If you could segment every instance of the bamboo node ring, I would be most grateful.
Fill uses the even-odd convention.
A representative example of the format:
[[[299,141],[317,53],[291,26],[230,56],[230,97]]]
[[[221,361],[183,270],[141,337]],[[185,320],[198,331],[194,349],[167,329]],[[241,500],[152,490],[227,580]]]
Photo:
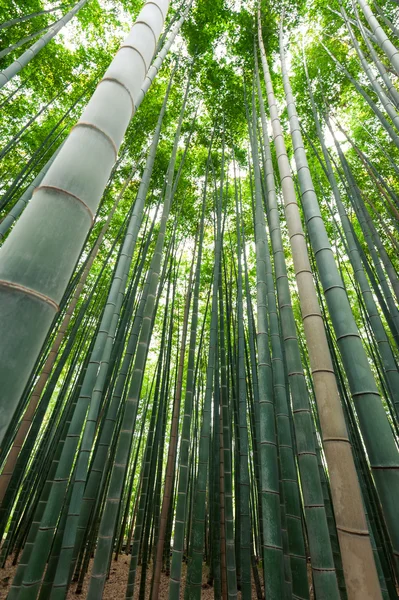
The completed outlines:
[[[34,297],[48,304],[54,308],[58,313],[59,309],[59,306],[53,299],[48,296],[41,293],[31,288],[12,282],[5,280],[0,280],[0,286],[12,289],[16,291],[22,292],[26,294]]]

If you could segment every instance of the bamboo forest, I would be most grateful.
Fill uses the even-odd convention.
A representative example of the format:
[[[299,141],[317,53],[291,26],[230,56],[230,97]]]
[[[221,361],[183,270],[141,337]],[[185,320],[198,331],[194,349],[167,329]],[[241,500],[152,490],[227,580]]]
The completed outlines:
[[[0,0],[0,600],[394,600],[399,598],[399,0]]]

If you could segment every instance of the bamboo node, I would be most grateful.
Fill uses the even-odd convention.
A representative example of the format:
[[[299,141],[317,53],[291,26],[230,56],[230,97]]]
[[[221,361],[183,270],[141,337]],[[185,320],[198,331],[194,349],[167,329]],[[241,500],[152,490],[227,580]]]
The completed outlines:
[[[34,194],[41,190],[56,191],[71,197],[81,203],[85,208],[89,214],[91,219],[91,225],[92,225],[94,221],[94,217],[93,213],[87,204],[80,198],[74,194],[68,191],[63,189],[56,186],[48,185],[40,185],[34,190]]]
[[[112,147],[114,151],[115,155],[115,161],[116,159],[118,154],[118,150],[116,145],[114,141],[112,139],[106,132],[96,125],[92,123],[81,121],[80,121],[73,127],[72,127],[71,131],[76,128],[80,127],[84,127],[92,129],[100,133],[101,134],[108,140]]]
[[[26,294],[34,297],[45,302],[54,308],[57,313],[60,309],[58,304],[54,300],[47,296],[31,288],[12,282],[5,280],[0,280],[0,286],[12,289],[16,291],[22,292]]]
[[[103,77],[99,83],[99,85],[104,81],[110,81],[115,83],[123,87],[128,94],[132,104],[132,117],[135,112],[136,108],[132,95],[130,91],[126,85],[117,79],[112,77]]]
[[[336,527],[338,531],[351,535],[355,535],[363,537],[369,537],[369,531],[367,530],[359,530],[352,528],[345,527],[339,526],[337,523]]]

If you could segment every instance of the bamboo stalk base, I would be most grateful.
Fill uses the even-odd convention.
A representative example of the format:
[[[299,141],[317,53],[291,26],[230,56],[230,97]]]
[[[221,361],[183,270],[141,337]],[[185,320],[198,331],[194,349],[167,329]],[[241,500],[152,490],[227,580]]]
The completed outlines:
[[[121,554],[116,562],[114,559],[111,566],[110,576],[106,583],[104,593],[103,600],[124,600],[129,569],[130,555]],[[6,567],[0,570],[0,600],[6,600],[7,594],[17,567],[12,565],[12,559],[8,559]],[[89,573],[85,580],[82,594],[76,594],[76,584],[72,584],[66,600],[85,600],[90,579],[90,574],[93,560],[90,562]],[[214,588],[207,583],[208,577],[208,568],[204,563],[203,570],[203,587],[201,595],[201,600],[213,600],[214,596]],[[159,600],[168,600],[169,584],[169,577],[162,573],[161,578]],[[139,565],[137,569],[134,600],[138,600],[139,590],[139,586],[141,575],[141,568]],[[152,570],[152,563],[147,573],[146,596],[147,600],[151,586]],[[180,594],[181,600],[184,600],[184,587],[186,572],[186,565],[183,565],[182,580],[182,586]],[[308,572],[310,591],[310,600],[314,600],[313,589],[311,578],[311,567],[308,563]],[[252,596],[253,600],[257,600],[255,585],[252,578]],[[242,600],[240,591],[238,594],[238,600]],[[263,580],[261,570],[259,570],[261,581]]]

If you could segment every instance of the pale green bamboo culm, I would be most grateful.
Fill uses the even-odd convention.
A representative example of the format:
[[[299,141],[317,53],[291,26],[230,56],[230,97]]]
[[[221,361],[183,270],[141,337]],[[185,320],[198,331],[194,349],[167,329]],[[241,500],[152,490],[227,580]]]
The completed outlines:
[[[53,319],[81,251],[127,127],[134,112],[134,108],[151,61],[168,10],[169,0],[153,0],[145,4],[128,36],[110,65],[88,104],[80,120],[73,129],[35,194],[35,201],[28,205],[0,252],[0,336],[2,340],[0,355],[0,388],[8,390],[7,398],[2,398],[0,406],[0,443],[10,422]]]
[[[161,67],[163,62],[177,35],[188,13],[193,0],[190,1],[186,9],[170,30],[166,40],[147,73],[139,93],[135,102],[135,109],[138,109]],[[21,214],[31,199],[35,189],[38,187],[61,149],[62,143],[36,177],[13,207],[7,216],[0,222],[0,239],[4,237],[7,232]],[[120,160],[121,154],[118,160]]]

